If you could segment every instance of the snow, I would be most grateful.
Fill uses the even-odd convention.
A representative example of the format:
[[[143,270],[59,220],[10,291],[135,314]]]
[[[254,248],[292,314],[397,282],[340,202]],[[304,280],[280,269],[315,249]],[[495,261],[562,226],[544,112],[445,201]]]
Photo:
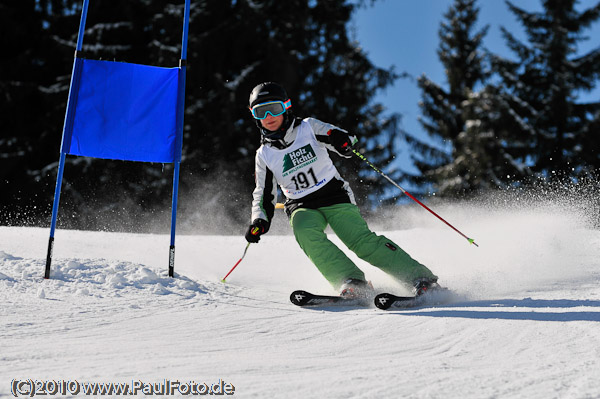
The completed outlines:
[[[302,253],[289,232],[275,230],[250,247],[245,258],[224,284],[220,280],[242,256],[246,243],[242,236],[190,235],[176,237],[176,279],[167,277],[168,235],[156,235],[57,230],[51,280],[43,279],[49,228],[0,227],[0,396],[9,397],[12,379],[67,380],[82,382],[160,382],[170,380],[233,384],[235,397],[420,398],[597,398],[600,393],[600,232],[590,227],[585,215],[563,207],[471,208],[447,206],[435,210],[479,243],[478,249],[421,209],[399,215],[400,220],[412,220],[416,226],[384,233],[440,276],[440,283],[456,292],[456,301],[443,306],[399,311],[382,311],[375,308],[337,307],[306,309],[295,307],[287,299],[294,288],[323,293],[334,293]],[[404,290],[379,271],[357,260],[377,289]]]

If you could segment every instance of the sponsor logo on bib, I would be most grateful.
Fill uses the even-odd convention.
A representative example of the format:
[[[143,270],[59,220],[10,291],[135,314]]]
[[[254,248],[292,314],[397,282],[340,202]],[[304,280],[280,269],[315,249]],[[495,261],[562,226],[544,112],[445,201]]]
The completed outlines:
[[[285,155],[283,162],[283,176],[286,176],[292,169],[312,163],[316,160],[316,155],[313,149],[309,143],[307,145]]]

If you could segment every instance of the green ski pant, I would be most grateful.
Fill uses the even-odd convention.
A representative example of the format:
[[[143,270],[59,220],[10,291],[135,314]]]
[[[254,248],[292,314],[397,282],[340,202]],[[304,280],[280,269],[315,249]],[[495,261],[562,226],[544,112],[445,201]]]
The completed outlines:
[[[328,239],[324,231],[328,224],[343,243],[360,258],[385,272],[400,281],[412,285],[417,279],[438,279],[429,269],[412,258],[395,243],[383,236],[379,236],[370,230],[361,215],[356,205],[346,203],[314,209],[299,208],[292,213],[290,221],[296,239],[302,249],[322,274],[334,288],[338,289],[345,280],[349,278],[365,280],[365,275],[341,250]]]

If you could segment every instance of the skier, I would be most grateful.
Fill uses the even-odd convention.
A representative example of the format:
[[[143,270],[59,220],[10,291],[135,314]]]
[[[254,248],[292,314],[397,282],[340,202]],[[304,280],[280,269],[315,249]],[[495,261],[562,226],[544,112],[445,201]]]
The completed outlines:
[[[349,184],[341,177],[329,156],[328,150],[346,158],[351,158],[352,147],[358,140],[343,129],[310,117],[303,119],[294,116],[291,109],[291,101],[283,87],[273,81],[258,84],[252,91],[249,98],[249,108],[261,135],[261,145],[255,154],[255,187],[253,194],[251,223],[245,235],[247,242],[258,243],[261,235],[268,232],[276,204],[278,183],[286,199],[284,206],[297,241],[304,252],[333,287],[340,290],[340,296],[366,298],[374,295],[373,287],[365,278],[364,273],[335,245],[328,238],[324,231],[328,224],[342,242],[360,258],[370,263],[402,282],[413,286],[415,296],[437,288],[437,277],[429,269],[412,258],[395,243],[383,236],[379,236],[370,230],[360,214]]]

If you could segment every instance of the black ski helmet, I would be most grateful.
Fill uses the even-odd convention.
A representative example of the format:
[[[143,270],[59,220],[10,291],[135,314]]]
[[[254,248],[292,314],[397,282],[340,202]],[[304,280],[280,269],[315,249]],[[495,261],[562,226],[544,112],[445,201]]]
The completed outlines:
[[[270,101],[280,101],[285,102],[289,100],[287,93],[283,87],[279,84],[274,82],[265,82],[256,86],[252,91],[249,98],[249,107],[251,108],[256,105]],[[294,118],[292,112],[288,109],[284,114],[284,120],[280,128],[276,131],[270,131],[264,128],[259,120],[254,120],[261,133],[265,137],[269,139],[281,139],[284,137],[287,130],[293,121]]]

